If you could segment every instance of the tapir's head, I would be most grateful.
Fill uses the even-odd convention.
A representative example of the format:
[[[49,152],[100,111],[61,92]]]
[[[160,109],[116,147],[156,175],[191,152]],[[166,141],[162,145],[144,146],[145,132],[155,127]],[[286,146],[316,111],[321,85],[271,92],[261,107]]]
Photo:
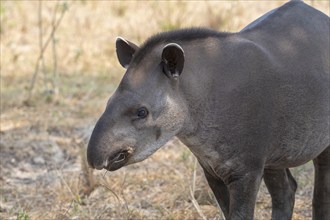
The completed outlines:
[[[117,56],[120,64],[127,70],[119,86],[108,102],[105,110],[95,126],[88,145],[87,158],[90,166],[97,169],[104,168],[111,171],[116,170],[126,165],[142,161],[152,154],[174,136],[182,129],[187,114],[186,107],[179,88],[179,79],[184,67],[184,51],[178,44],[170,43],[148,46],[145,45],[140,48],[132,43],[121,38],[117,38],[116,45]]]

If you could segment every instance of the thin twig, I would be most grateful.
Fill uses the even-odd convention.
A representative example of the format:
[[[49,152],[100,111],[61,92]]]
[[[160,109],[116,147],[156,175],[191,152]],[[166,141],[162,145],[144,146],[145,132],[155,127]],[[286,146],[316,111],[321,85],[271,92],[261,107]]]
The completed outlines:
[[[175,173],[183,180],[185,179],[184,175],[181,173],[179,171],[169,164],[166,163],[162,161],[157,161],[157,163],[162,164],[160,165],[167,167],[165,168],[169,169]],[[154,158],[150,158],[151,160],[156,161]]]
[[[68,213],[73,206],[74,200],[72,200],[69,206],[69,208],[67,208],[63,215],[63,216],[67,216]]]
[[[29,89],[28,101],[29,100],[30,100],[32,96],[32,92],[34,88],[36,79],[39,71],[39,63],[43,56],[43,55],[49,44],[52,39],[52,37],[58,28],[65,14],[65,11],[67,10],[62,10],[59,18],[53,27],[49,36],[44,44],[41,49],[36,63],[34,72],[32,77],[31,82]]]
[[[128,204],[123,191],[124,191],[124,183],[125,185],[127,174],[125,169],[124,171],[124,176],[121,186],[121,195],[123,199],[125,207],[128,217],[129,220],[130,218],[130,211],[128,205]]]
[[[39,50],[41,50],[43,45],[43,26],[42,11],[43,7],[42,4],[42,0],[39,0],[38,21],[39,20],[38,24],[39,26]],[[46,89],[47,90],[48,90],[47,79],[47,77],[45,69],[46,69],[45,66],[44,56],[43,53],[40,60],[41,66],[41,72],[43,73],[44,77],[44,82]]]
[[[62,174],[59,170],[56,170],[57,173],[60,178],[70,193],[73,199],[77,198],[75,196],[75,195],[72,190],[68,184],[65,180]]]
[[[115,191],[110,188],[107,184],[105,179],[103,175],[103,184],[101,183],[100,185],[104,187],[108,190],[115,196],[119,203],[121,203],[119,196],[115,193]]]
[[[192,202],[200,217],[204,220],[206,220],[207,219],[205,215],[203,213],[194,195],[196,183],[196,175],[197,163],[197,159],[195,158],[193,174],[192,182],[192,186],[190,188],[190,194]]]
[[[42,54],[40,54],[37,60],[35,67],[34,73],[31,80],[31,83],[29,91],[28,100],[30,100],[32,93],[31,95],[36,79],[38,71],[39,73],[39,68],[40,60],[41,60],[43,56],[43,52]],[[39,21],[39,34],[41,33],[40,29],[41,23],[41,5],[42,7],[41,2],[40,0],[39,3],[38,17]],[[41,47],[41,52],[42,50],[42,45]],[[39,37],[40,39],[40,34]]]
[[[81,163],[81,171],[82,169],[84,180],[85,178],[84,185],[86,190],[83,191],[84,195],[88,195],[95,189],[96,185],[93,174],[93,170],[89,168],[85,155],[86,153],[85,147],[82,141],[78,145],[80,149]]]
[[[123,202],[121,201],[119,196],[107,185],[105,180],[105,176],[107,172],[106,170],[105,172],[102,176],[102,178],[104,182],[105,183],[100,185],[103,186],[107,189],[113,194],[114,194],[118,201],[121,205],[124,204],[126,211],[127,216],[128,214],[128,219],[130,219],[130,211],[128,206],[127,201],[124,196],[123,190],[125,189],[123,188],[126,180],[126,172],[125,172],[123,180],[121,184],[121,190],[120,194],[123,201]]]
[[[55,32],[53,32],[53,33],[51,36],[52,40],[52,44],[53,60],[53,77],[52,84],[53,90],[55,95],[57,95],[59,91],[58,90],[58,80],[57,63],[57,58],[56,43]],[[57,17],[57,13],[59,6],[59,0],[58,0],[54,10],[52,22],[52,29],[56,28],[55,27]]]

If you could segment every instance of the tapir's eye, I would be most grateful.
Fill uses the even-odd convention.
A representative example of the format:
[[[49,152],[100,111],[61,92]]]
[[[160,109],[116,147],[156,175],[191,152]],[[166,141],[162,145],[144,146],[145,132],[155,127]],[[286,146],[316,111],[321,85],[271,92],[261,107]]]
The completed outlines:
[[[142,107],[138,109],[137,112],[137,116],[140,118],[145,118],[148,114],[148,110],[144,107]]]

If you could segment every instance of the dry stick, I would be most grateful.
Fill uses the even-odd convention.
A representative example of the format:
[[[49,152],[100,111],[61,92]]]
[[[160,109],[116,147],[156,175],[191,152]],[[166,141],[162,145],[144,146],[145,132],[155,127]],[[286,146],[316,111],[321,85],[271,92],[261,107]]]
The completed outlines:
[[[192,201],[193,204],[198,213],[203,220],[206,220],[207,219],[205,215],[203,213],[199,205],[194,196],[195,189],[196,183],[196,174],[197,164],[197,160],[195,157],[194,167],[192,183],[192,187],[190,187],[190,193]]]
[[[31,82],[30,88],[29,91],[28,100],[30,100],[32,93],[31,95],[32,91],[32,90],[34,86],[37,74],[39,71],[39,65],[41,58],[42,60],[43,54],[44,53],[41,53],[38,58],[36,64],[33,76]],[[39,30],[40,28],[40,21],[41,19],[39,19]],[[39,9],[39,18],[40,18],[40,14],[41,14]],[[39,1],[39,8],[41,8],[40,3]]]
[[[99,184],[109,190],[116,198],[118,201],[121,206],[122,204],[122,202],[120,198],[115,192],[115,191],[110,188],[107,184],[105,180],[105,176],[107,172],[106,170],[103,176],[102,175],[103,183],[104,184]],[[121,185],[121,194],[122,198],[124,201],[124,205],[128,216],[130,217],[130,214],[128,205],[123,193],[123,187],[125,183],[126,179],[126,171],[124,177],[122,184]]]
[[[39,20],[38,24],[39,26],[39,47],[41,51],[43,44],[43,28],[42,11],[43,7],[42,6],[42,0],[39,0],[38,21]],[[46,89],[47,90],[48,90],[47,79],[47,77],[45,69],[45,63],[43,53],[40,60],[41,64],[41,72],[43,73],[44,77],[44,81]]]
[[[63,9],[60,17],[57,21],[54,27],[52,28],[50,36],[47,39],[45,43],[41,49],[40,52],[39,56],[38,56],[35,68],[34,73],[32,77],[32,78],[29,90],[28,100],[30,100],[32,95],[32,92],[34,88],[37,75],[38,75],[39,69],[39,63],[52,38],[52,35],[55,33],[59,26],[64,16],[65,12]]]
[[[181,173],[176,169],[172,166],[169,166],[171,165],[164,163],[166,162],[160,161],[156,161],[159,163],[163,166],[164,166],[168,169],[172,170],[173,172],[177,174],[177,176],[178,176],[183,180],[185,179],[184,175]],[[155,161],[152,157],[151,160],[154,160]]]
[[[85,180],[84,185],[86,188],[87,189],[83,191],[84,195],[88,195],[95,189],[96,185],[93,174],[93,170],[89,168],[87,161],[85,157],[85,148],[82,141],[78,145],[80,149],[81,161],[81,167],[83,174],[83,176]]]
[[[51,36],[52,40],[52,44],[53,60],[53,74],[52,85],[54,92],[55,95],[57,95],[59,91],[58,84],[58,80],[57,63],[57,56],[56,45],[55,32],[53,32],[53,33]],[[59,7],[59,0],[58,0],[56,5],[55,8],[53,15],[52,23],[52,27],[53,29],[55,28],[55,24],[57,16],[57,12]]]
[[[130,211],[128,206],[127,201],[126,199],[123,190],[124,192],[124,185],[126,180],[127,174],[125,170],[124,172],[124,176],[121,186],[121,195],[123,199],[125,207],[128,217],[129,220],[130,218]]]
[[[75,199],[76,198],[74,193],[68,184],[65,180],[62,174],[59,170],[56,170],[57,173],[61,180],[64,184],[66,188],[67,188],[73,199]]]
[[[104,187],[112,193],[118,201],[120,204],[121,202],[119,197],[115,192],[115,191],[110,188],[107,184],[103,175],[103,184],[101,183],[100,185]]]
[[[69,208],[67,208],[63,215],[63,216],[67,216],[68,213],[72,207],[72,206],[74,202],[74,200],[72,200],[69,206]]]

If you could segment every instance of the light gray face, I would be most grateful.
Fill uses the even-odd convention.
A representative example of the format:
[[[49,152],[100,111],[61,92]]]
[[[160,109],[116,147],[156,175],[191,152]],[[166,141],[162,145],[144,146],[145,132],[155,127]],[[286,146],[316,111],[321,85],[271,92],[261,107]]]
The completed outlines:
[[[94,129],[88,145],[87,156],[88,161],[91,167],[98,169],[104,168],[111,171],[119,169],[123,166],[141,161],[145,159],[152,154],[180,131],[184,123],[186,116],[186,108],[178,91],[178,78],[183,69],[184,59],[184,54],[182,48],[176,44],[169,44],[164,47],[153,50],[148,56],[141,59],[139,63],[131,64],[134,60],[134,55],[139,48],[135,45],[119,37],[116,42],[117,54],[120,63],[127,71],[118,88],[114,94],[109,100],[105,111],[98,121]]]

